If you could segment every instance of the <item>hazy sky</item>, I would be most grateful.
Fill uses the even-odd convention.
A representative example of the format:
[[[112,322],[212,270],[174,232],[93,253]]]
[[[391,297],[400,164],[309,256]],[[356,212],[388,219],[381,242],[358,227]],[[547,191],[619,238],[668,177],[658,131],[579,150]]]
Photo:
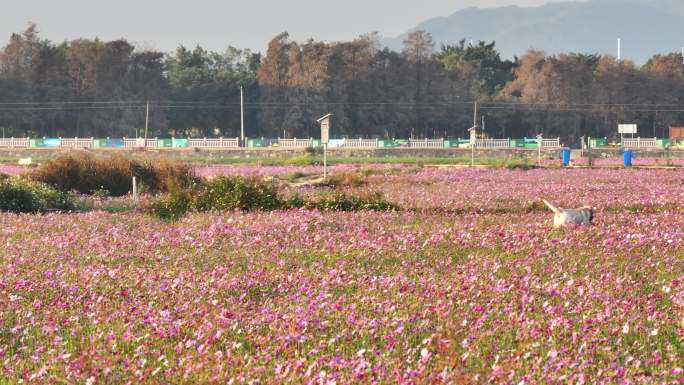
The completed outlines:
[[[68,40],[80,37],[99,37],[105,40],[124,38],[149,48],[171,51],[180,43],[190,47],[199,44],[209,49],[222,51],[229,45],[263,51],[270,39],[280,32],[288,31],[294,39],[301,40],[312,37],[318,40],[333,41],[351,39],[363,33],[378,31],[384,36],[397,35],[431,17],[446,16],[462,8],[471,6],[488,7],[514,4],[527,6],[544,4],[550,0],[289,0],[92,0],[23,0],[4,5],[0,13],[0,46],[4,46],[12,32],[22,31],[30,21],[37,23],[41,36],[54,41]]]

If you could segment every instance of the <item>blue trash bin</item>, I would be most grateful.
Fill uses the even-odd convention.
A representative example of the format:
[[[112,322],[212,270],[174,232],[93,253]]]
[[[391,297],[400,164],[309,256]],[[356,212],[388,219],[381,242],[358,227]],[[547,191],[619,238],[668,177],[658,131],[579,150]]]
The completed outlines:
[[[571,157],[571,150],[568,148],[563,148],[562,150],[561,148],[561,153],[562,163],[564,167],[568,167],[570,165]]]
[[[625,149],[624,152],[624,166],[627,167],[631,167],[632,165],[633,155],[633,151],[629,149]]]

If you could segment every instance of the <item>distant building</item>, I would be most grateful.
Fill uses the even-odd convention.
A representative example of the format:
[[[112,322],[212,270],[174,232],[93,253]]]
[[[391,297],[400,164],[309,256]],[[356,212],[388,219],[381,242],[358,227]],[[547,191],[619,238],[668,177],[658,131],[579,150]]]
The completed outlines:
[[[669,129],[669,139],[672,140],[680,140],[684,139],[684,126],[670,126]]]

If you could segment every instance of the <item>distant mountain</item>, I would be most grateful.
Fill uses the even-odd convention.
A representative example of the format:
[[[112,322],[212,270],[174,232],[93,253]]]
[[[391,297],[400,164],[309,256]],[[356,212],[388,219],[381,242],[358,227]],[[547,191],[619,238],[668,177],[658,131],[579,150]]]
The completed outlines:
[[[411,30],[425,30],[431,33],[438,49],[440,44],[453,44],[462,39],[496,41],[497,47],[505,58],[520,56],[530,48],[543,50],[550,54],[565,52],[600,53],[616,56],[617,50],[617,37],[622,38],[622,57],[642,64],[655,53],[679,52],[684,45],[684,32],[682,25],[684,14],[684,0],[590,0],[565,2],[525,8],[516,6],[485,9],[475,8],[463,9],[447,17],[439,17],[425,21]],[[399,50],[407,33],[396,37],[383,40],[386,46]]]

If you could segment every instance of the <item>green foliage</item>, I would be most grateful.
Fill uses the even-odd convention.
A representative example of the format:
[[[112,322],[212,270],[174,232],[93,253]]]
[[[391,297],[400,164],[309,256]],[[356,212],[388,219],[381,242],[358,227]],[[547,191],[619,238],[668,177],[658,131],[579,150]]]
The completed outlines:
[[[514,79],[512,71],[515,67],[515,63],[509,60],[501,60],[500,54],[495,50],[495,42],[488,43],[481,41],[474,45],[468,44],[467,46],[465,40],[461,40],[458,45],[444,45],[439,53],[435,54],[435,59],[441,63],[447,70],[456,71],[460,71],[466,66],[472,66],[478,70],[478,78],[482,88],[487,95],[492,96],[508,82]]]
[[[103,188],[99,188],[101,189],[94,190],[92,193],[93,196],[97,198],[103,199],[108,197],[112,195],[111,194],[108,189]]]
[[[301,166],[312,165],[316,163],[316,158],[311,154],[307,153],[307,154],[299,156],[290,157],[283,160],[282,163],[283,165],[292,166]]]
[[[180,46],[173,55],[168,56],[166,64],[168,80],[172,99],[182,101],[230,104],[239,102],[239,93],[235,92],[241,85],[246,88],[246,102],[257,102],[255,85],[256,72],[261,56],[248,51],[230,47],[223,53],[208,51],[198,46],[191,50]],[[209,113],[205,110],[188,109],[183,111],[175,111],[170,114],[171,124],[175,127],[181,127],[185,128],[183,135],[194,135],[205,136],[214,135],[213,127],[234,127],[239,126],[238,116],[229,110],[216,110]],[[223,135],[233,134],[227,132]]]
[[[29,213],[41,212],[57,210],[64,211],[76,210],[76,205],[72,196],[67,193],[61,192],[50,187],[43,183],[35,182],[19,177],[11,177],[0,180],[0,210],[5,211]]]
[[[275,184],[266,182],[255,178],[247,178],[235,176],[221,176],[205,182],[200,186],[193,203],[194,208],[200,211],[223,210],[271,210],[283,207],[283,202],[279,199],[277,189]]]
[[[496,168],[517,169],[527,170],[537,168],[535,164],[525,160],[515,159],[507,159],[503,160],[499,160],[492,165]]]
[[[293,208],[302,208],[307,206],[307,201],[300,194],[296,193],[291,196],[285,201],[284,206],[286,208],[292,209]]]
[[[223,176],[204,182],[193,189],[181,190],[176,190],[159,198],[151,204],[145,207],[145,211],[161,219],[172,221],[178,220],[189,211],[193,210],[198,212],[242,210],[246,211],[257,210],[271,210],[300,208],[315,209],[326,211],[356,211],[363,210],[386,211],[395,211],[401,209],[397,205],[386,201],[381,193],[375,193],[359,196],[340,193],[325,195],[318,199],[308,200],[300,195],[295,194],[284,200],[279,197],[279,192],[276,185],[259,179],[236,176]]]
[[[176,190],[160,198],[146,207],[146,211],[160,219],[167,221],[175,221],[183,217],[191,209],[192,203],[192,196],[188,191]]]
[[[400,206],[387,201],[381,193],[377,192],[364,196],[348,195],[344,193],[338,193],[326,196],[314,202],[308,203],[307,206],[324,211],[357,211],[361,210],[384,211],[400,211]]]

